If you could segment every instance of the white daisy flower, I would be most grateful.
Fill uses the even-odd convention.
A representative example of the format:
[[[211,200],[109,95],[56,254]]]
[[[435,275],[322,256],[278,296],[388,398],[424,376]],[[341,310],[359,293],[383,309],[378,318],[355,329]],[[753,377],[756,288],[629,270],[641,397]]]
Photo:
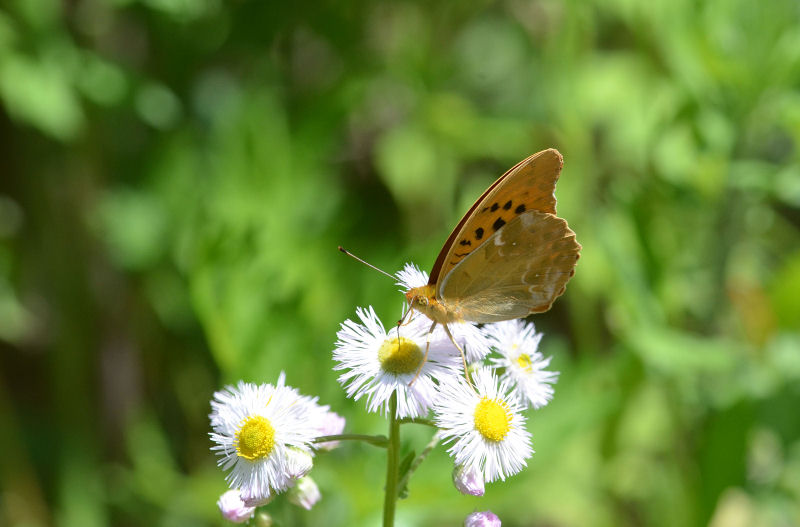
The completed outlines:
[[[466,358],[469,363],[477,362],[483,360],[488,354],[491,348],[484,334],[478,326],[474,323],[466,321],[460,322],[449,322],[447,325],[455,340],[461,345],[465,352]]]
[[[487,340],[485,335],[476,324],[466,321],[460,322],[449,322],[447,326],[456,341],[464,350],[468,363],[482,360],[490,351],[490,344]],[[406,263],[402,270],[398,271],[395,275],[397,279],[396,284],[402,288],[401,292],[405,293],[410,289],[428,284],[429,277],[428,273],[421,270],[414,264]],[[446,334],[443,327],[437,324],[436,332],[441,332]]]
[[[434,408],[434,419],[440,430],[445,443],[453,443],[448,450],[458,467],[463,465],[466,470],[476,470],[488,482],[506,478],[519,472],[526,464],[525,460],[532,455],[531,436],[525,428],[525,419],[520,413],[522,409],[518,402],[509,393],[509,380],[499,381],[491,370],[485,367],[477,369],[473,375],[474,389],[461,377],[451,379],[440,384],[440,396]]]
[[[425,285],[428,283],[429,277],[428,273],[421,270],[416,264],[410,263],[406,263],[403,268],[394,275],[397,279],[396,285],[403,287],[400,291],[404,292],[416,287],[420,287]]]
[[[492,345],[500,354],[499,358],[491,357],[490,362],[494,368],[505,368],[500,379],[508,379],[521,404],[526,407],[531,406],[537,409],[545,405],[552,399],[554,391],[551,385],[556,382],[559,373],[545,370],[550,362],[550,357],[545,358],[537,349],[543,334],[535,332],[534,325],[521,320],[511,320],[485,325],[483,329]]]
[[[215,393],[210,418],[213,431],[210,435],[215,444],[212,448],[220,457],[218,464],[230,472],[226,477],[230,487],[239,489],[243,500],[247,505],[269,499],[273,493],[280,493],[293,483],[288,449],[310,452],[310,442],[316,436],[308,405],[298,403],[299,394],[295,389],[283,385],[284,377],[282,373],[277,386],[268,384],[256,385],[240,381],[236,387],[229,386],[224,390]]]
[[[426,317],[417,316],[399,328],[393,327],[387,332],[371,307],[364,309],[358,308],[357,313],[361,323],[346,320],[337,334],[338,339],[333,353],[336,363],[335,370],[348,370],[338,378],[349,396],[357,400],[365,395],[368,412],[388,412],[390,396],[397,391],[397,417],[418,417],[426,415],[437,395],[438,389],[435,379],[439,380],[459,375],[456,370],[461,361],[457,351],[449,340],[436,333],[430,335],[427,361],[423,361],[428,340],[429,325]]]

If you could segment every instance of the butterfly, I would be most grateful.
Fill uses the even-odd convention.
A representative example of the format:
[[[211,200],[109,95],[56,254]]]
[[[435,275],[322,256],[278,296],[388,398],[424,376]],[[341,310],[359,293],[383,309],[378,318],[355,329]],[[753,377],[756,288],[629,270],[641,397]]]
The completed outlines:
[[[515,165],[491,185],[471,207],[448,237],[435,262],[426,285],[409,289],[405,294],[411,311],[416,310],[432,320],[431,332],[441,323],[452,341],[456,342],[448,328],[447,323],[464,321],[488,323],[519,318],[548,310],[558,296],[563,295],[567,283],[574,273],[581,247],[565,220],[556,216],[555,186],[563,165],[563,156],[556,150],[551,148],[532,155]]]

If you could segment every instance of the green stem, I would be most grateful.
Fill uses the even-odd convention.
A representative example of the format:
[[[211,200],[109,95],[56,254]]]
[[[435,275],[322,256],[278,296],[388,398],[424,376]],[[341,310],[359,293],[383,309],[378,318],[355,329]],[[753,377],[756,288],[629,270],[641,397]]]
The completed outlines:
[[[311,442],[316,443],[323,443],[333,441],[349,440],[358,441],[362,441],[377,447],[386,448],[389,442],[386,436],[380,435],[377,436],[361,434],[341,434],[337,435],[320,436],[316,438]]]
[[[422,418],[402,418],[397,421],[401,424],[419,424],[427,426],[436,428],[436,425],[432,419]]]
[[[383,515],[383,527],[393,527],[398,490],[399,452],[400,447],[399,426],[399,422],[396,416],[397,410],[397,394],[395,390],[390,399],[389,418],[389,442],[387,448],[387,473],[385,489],[385,495]]]

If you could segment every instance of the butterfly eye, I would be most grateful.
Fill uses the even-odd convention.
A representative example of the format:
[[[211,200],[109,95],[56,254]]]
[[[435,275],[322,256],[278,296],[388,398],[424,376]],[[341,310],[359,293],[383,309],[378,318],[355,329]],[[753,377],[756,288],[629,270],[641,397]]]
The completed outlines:
[[[424,306],[427,306],[429,303],[428,297],[420,296],[416,298],[418,299],[418,303]]]

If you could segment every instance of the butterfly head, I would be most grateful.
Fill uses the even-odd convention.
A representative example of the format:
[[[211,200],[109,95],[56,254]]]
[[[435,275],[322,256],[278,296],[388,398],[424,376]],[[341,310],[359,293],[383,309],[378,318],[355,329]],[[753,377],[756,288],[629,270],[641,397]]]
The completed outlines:
[[[405,293],[410,309],[414,309],[422,313],[433,321],[442,324],[452,321],[454,318],[442,303],[436,298],[434,285],[429,284],[423,286],[412,288]]]

